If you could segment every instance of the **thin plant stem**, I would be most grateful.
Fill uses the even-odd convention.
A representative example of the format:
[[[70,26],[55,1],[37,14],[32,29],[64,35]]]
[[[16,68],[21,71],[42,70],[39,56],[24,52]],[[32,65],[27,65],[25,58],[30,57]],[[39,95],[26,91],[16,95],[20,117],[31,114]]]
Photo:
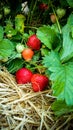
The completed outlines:
[[[28,25],[31,14],[31,12],[33,4],[33,0],[31,0],[30,10],[29,11],[27,19],[27,23],[26,21],[27,25]]]
[[[25,28],[37,29],[37,27],[27,26],[26,24]]]
[[[51,2],[50,2],[53,12],[56,18],[57,25],[60,33],[61,35],[62,31],[59,23],[59,21],[54,8]]]
[[[31,10],[30,23],[29,21],[30,25],[33,17],[33,16],[35,8],[36,8],[37,0],[36,0],[34,6],[33,5],[33,10]]]

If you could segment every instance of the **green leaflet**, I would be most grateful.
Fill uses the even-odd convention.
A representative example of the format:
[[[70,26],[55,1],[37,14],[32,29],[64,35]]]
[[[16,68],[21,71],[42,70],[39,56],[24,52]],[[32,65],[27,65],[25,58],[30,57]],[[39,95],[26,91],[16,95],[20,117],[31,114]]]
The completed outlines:
[[[67,105],[64,101],[60,100],[56,100],[52,105],[52,109],[55,113],[55,115],[60,116],[64,114],[69,114],[67,113],[73,112],[73,106],[67,106]]]
[[[13,26],[12,22],[9,20],[5,22],[7,23],[6,24],[4,32],[6,33],[7,37],[11,37],[16,35],[17,34],[17,30],[14,29]]]
[[[67,24],[73,26],[73,13],[71,14],[70,15],[68,19]]]
[[[71,29],[71,35],[73,39],[73,26]]]
[[[73,7],[73,0],[67,0],[68,4],[72,7]]]
[[[61,65],[60,58],[57,52],[56,54],[54,51],[51,51],[49,55],[46,55],[43,59],[43,63],[45,66],[46,67],[47,67],[50,72],[54,72],[56,69],[56,72],[60,70]],[[54,76],[54,78],[55,78],[55,77]]]
[[[49,2],[49,0],[41,0],[42,3],[44,3],[48,4]]]
[[[50,79],[52,81],[53,81],[52,87],[53,93],[53,95],[57,97],[58,100],[65,100],[66,104],[71,106],[72,104],[73,106],[73,62],[70,62],[63,64],[62,65],[59,57],[59,55],[52,51],[49,56],[45,56],[43,60],[43,64],[44,62],[45,67],[47,67],[50,72],[51,70]]]
[[[4,39],[0,41],[0,57],[2,57],[2,59],[5,58],[9,57],[9,56],[13,53],[14,47],[11,41],[7,39]]]
[[[14,73],[19,69],[23,67],[23,63],[24,63],[22,59],[17,59],[19,58],[12,60],[7,66],[8,70],[10,73]]]
[[[44,45],[50,49],[52,49],[54,45],[55,47],[57,44],[58,39],[57,34],[57,32],[49,26],[44,25],[43,27],[39,27],[37,30],[37,34],[36,32],[38,38],[39,38]]]
[[[66,25],[64,26],[62,32],[63,30],[63,48],[61,54],[61,60],[64,62],[72,58],[73,56],[73,41],[72,34],[73,20],[73,14],[71,14],[68,19],[68,21]]]
[[[3,28],[4,27],[0,26],[0,42],[3,38],[4,34]]]

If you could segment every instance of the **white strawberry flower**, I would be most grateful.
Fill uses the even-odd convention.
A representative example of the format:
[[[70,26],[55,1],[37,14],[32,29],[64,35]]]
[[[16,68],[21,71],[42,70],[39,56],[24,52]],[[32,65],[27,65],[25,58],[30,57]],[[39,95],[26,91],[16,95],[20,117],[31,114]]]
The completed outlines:
[[[25,13],[23,14],[28,15],[29,11],[28,2],[27,1],[21,4],[22,9],[21,7],[22,14],[23,13]]]

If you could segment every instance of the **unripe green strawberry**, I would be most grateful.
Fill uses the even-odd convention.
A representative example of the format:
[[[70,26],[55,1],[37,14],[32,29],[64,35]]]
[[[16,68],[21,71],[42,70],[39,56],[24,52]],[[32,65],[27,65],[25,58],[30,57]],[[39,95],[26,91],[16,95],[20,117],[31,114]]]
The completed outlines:
[[[18,53],[21,53],[24,49],[24,45],[20,43],[16,45],[16,49]]]
[[[60,19],[66,14],[66,10],[62,8],[58,8],[56,11],[58,18],[60,18]]]
[[[10,9],[9,7],[4,7],[4,14],[5,16],[9,14],[11,10]]]

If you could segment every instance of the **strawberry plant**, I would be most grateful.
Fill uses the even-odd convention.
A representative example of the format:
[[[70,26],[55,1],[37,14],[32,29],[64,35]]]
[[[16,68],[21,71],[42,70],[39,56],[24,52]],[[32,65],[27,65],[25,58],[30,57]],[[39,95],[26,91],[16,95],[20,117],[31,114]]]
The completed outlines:
[[[54,102],[52,105],[52,109],[55,113],[58,117],[59,116],[66,113],[73,112],[73,0],[64,0],[66,1],[58,0],[37,0],[33,1],[33,0],[31,2],[21,3],[22,10],[20,7],[20,0],[12,10],[13,5],[9,4],[9,0],[5,1],[7,2],[2,1],[0,11],[1,11],[0,18],[0,23],[1,21],[0,28],[0,64],[1,66],[5,66],[11,74],[15,75],[17,83],[22,84],[30,82],[32,83],[32,87],[35,92],[42,91],[46,88],[47,90],[48,82],[53,93],[52,94],[55,98]],[[28,5],[28,10],[25,10],[25,5],[26,3],[26,8]],[[5,6],[6,3],[8,2],[8,6]]]
[[[73,79],[72,81],[73,77],[73,39],[70,34],[71,32],[71,28],[73,25],[73,14],[71,14],[68,19],[67,24],[62,28],[63,40],[62,38],[63,42],[63,43],[59,51],[51,50],[51,52],[43,58],[43,63],[48,70],[47,72],[50,77],[50,79],[52,82],[52,86],[53,94],[57,99],[53,105],[53,111],[55,109],[57,115],[57,110],[54,108],[56,107],[61,103],[59,102],[63,102],[64,105],[65,103],[65,108],[68,110],[68,108],[72,108],[68,111],[70,111],[72,110],[73,102]],[[59,110],[61,109],[59,105]],[[64,110],[63,112],[65,112]],[[63,114],[62,112],[61,114]]]

